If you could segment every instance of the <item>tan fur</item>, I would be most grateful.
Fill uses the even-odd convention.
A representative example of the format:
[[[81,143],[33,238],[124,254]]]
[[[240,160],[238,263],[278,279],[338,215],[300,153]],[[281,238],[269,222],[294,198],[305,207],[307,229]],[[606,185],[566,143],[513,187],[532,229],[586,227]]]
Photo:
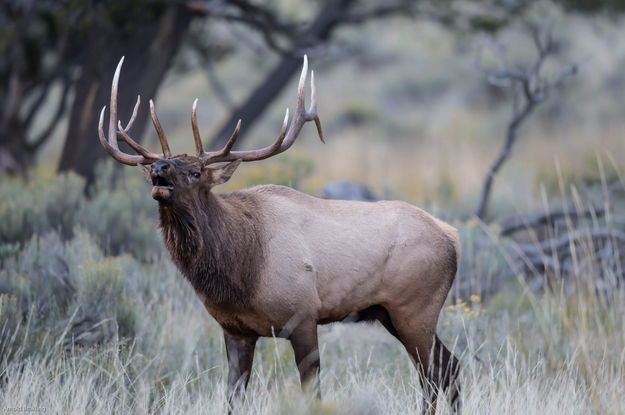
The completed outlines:
[[[339,320],[350,314],[376,304],[383,305],[392,316],[395,310],[411,307],[410,315],[427,313],[430,327],[435,327],[439,312],[454,277],[450,267],[450,245],[453,249],[453,261],[457,263],[460,253],[457,233],[454,228],[419,209],[404,202],[388,201],[374,203],[364,202],[321,200],[284,187],[268,185],[256,187],[242,192],[256,199],[264,231],[265,260],[259,276],[260,281],[248,307],[235,312],[230,308],[222,310],[211,304],[205,304],[218,321],[238,320],[261,335],[272,335],[272,329],[278,332],[298,320],[305,319],[316,322]]]

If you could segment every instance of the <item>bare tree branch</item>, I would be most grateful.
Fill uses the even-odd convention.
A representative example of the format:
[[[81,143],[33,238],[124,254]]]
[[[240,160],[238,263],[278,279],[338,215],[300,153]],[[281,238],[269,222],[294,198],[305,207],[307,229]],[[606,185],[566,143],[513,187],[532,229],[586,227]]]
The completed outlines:
[[[228,92],[226,87],[223,84],[217,75],[214,67],[211,61],[207,60],[205,65],[207,77],[214,91],[219,99],[224,105],[226,108],[231,110],[234,106],[233,101]]]
[[[272,11],[261,6],[252,4],[246,1],[236,0],[228,1],[228,6],[218,2],[204,1],[188,1],[187,6],[190,12],[206,17],[212,17],[229,21],[245,23],[254,28],[261,30],[269,30],[282,33],[287,35],[291,35],[298,30],[298,25],[281,21]]]
[[[279,19],[275,13],[264,7],[241,0],[230,0],[227,6],[221,3],[206,1],[192,1],[187,3],[187,7],[192,13],[206,17],[211,17],[232,22],[237,22],[245,24],[249,27],[260,32],[268,46],[272,49],[281,54],[287,54],[291,53],[291,49],[280,45],[275,36],[279,34],[289,39],[297,38],[302,25],[290,23],[286,23]]]
[[[490,47],[498,58],[498,64],[496,69],[491,69],[483,65],[479,55],[477,66],[486,73],[488,81],[495,86],[508,88],[512,89],[512,98],[513,108],[506,132],[506,137],[503,147],[487,171],[483,184],[478,206],[475,214],[481,221],[487,217],[487,207],[494,178],[501,168],[511,155],[518,136],[518,131],[521,125],[539,104],[547,99],[552,89],[559,88],[571,76],[578,72],[578,63],[565,66],[555,79],[549,79],[542,73],[544,62],[556,52],[550,29],[543,29],[537,24],[525,24],[532,39],[537,52],[536,61],[527,69],[509,68],[502,46],[494,46],[495,42],[489,40],[485,46]]]
[[[391,4],[378,5],[366,10],[355,10],[345,15],[342,19],[342,24],[360,24],[365,23],[374,19],[383,18],[401,13],[407,14],[407,15],[415,13],[418,0],[401,0]]]

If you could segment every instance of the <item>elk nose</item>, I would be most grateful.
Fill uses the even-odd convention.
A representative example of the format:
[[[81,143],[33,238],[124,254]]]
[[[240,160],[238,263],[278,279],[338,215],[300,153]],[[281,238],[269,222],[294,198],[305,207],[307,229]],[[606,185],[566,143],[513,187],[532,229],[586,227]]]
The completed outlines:
[[[152,164],[151,174],[154,176],[158,176],[165,175],[169,168],[169,166],[167,162],[163,160],[159,160]]]

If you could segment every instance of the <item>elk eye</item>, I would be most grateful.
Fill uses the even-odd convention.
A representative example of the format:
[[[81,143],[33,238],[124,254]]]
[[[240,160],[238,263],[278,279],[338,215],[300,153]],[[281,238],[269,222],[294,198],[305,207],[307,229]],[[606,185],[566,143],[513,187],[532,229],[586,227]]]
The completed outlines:
[[[192,177],[196,178],[200,178],[201,174],[200,172],[194,172],[190,174],[192,175]]]

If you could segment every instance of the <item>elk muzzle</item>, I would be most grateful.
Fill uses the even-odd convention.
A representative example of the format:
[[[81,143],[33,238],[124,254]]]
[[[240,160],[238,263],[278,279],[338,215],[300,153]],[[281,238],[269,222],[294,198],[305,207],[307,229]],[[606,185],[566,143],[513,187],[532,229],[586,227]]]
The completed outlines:
[[[172,196],[174,188],[171,178],[171,167],[167,161],[163,160],[159,160],[151,165],[151,178],[153,186],[152,193],[152,198],[160,202],[166,202],[170,200]]]

